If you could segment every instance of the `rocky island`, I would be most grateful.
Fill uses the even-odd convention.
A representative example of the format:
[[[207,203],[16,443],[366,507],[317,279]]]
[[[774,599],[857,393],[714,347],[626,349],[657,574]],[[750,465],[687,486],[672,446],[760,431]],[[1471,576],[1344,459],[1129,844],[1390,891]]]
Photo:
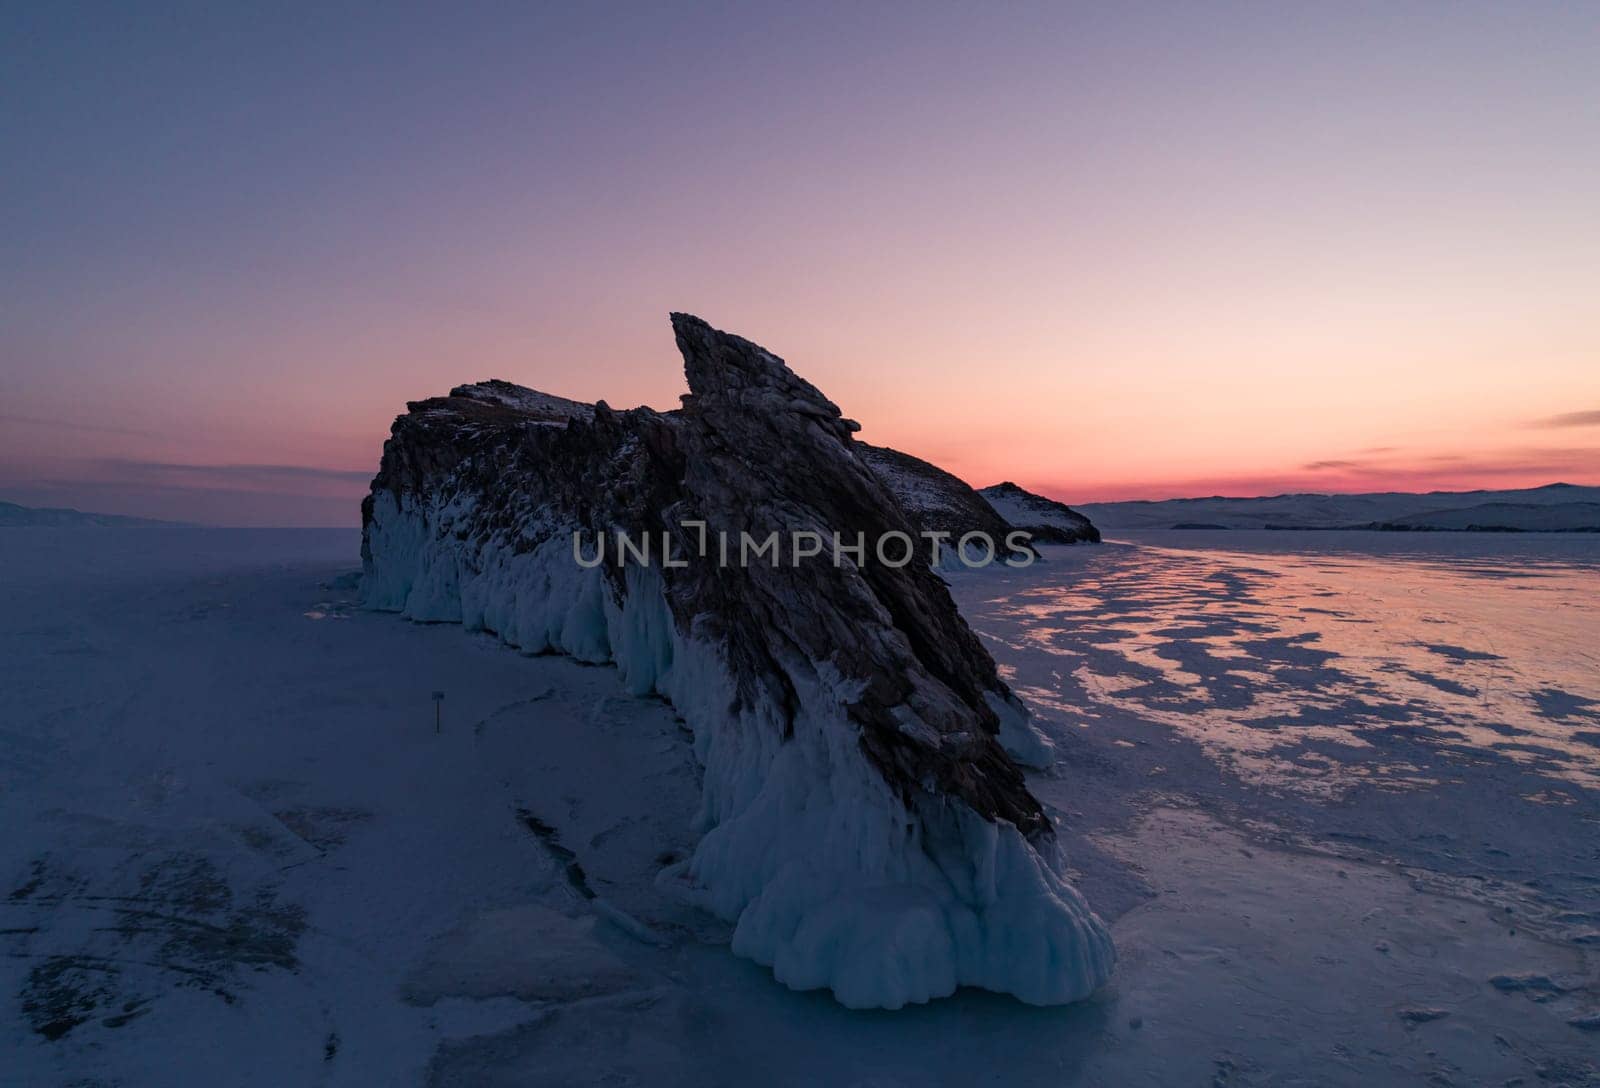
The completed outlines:
[[[732,950],[765,965],[795,989],[828,988],[846,1006],[895,1008],[977,985],[1042,1005],[1080,1000],[1108,979],[1115,953],[1105,927],[1066,879],[1050,819],[1025,783],[1017,761],[1047,759],[1048,747],[957,610],[944,581],[926,562],[725,563],[703,547],[707,534],[915,535],[920,526],[874,467],[883,456],[853,439],[856,424],[773,353],[683,313],[671,316],[690,391],[675,412],[590,406],[498,382],[457,387],[447,396],[413,403],[395,422],[363,513],[364,603],[420,621],[464,623],[526,651],[614,664],[628,691],[665,697],[692,730],[703,782],[699,843],[690,857],[666,867],[659,882],[735,924]],[[655,561],[580,563],[573,532],[599,539],[616,532],[663,543]]]

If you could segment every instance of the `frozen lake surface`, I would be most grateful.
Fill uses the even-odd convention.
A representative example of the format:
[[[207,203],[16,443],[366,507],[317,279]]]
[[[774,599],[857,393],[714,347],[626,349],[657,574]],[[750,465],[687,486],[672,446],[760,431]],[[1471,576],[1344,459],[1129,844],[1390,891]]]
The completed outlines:
[[[968,599],[968,610],[1017,654],[1041,651],[1061,659],[1047,670],[1051,682],[1027,689],[1030,672],[1017,677],[1034,701],[1090,724],[1102,715],[1133,714],[1190,737],[1253,780],[1292,790],[1335,794],[1361,780],[1392,787],[1438,783],[1440,754],[1471,763],[1491,756],[1512,759],[1568,782],[1600,787],[1600,536],[1335,532],[1188,532],[1142,533],[1128,543],[1053,555],[1054,562],[997,598]]]
[[[1156,532],[1098,547],[1055,549],[1036,567],[955,575],[952,592],[1059,748],[1057,765],[1030,782],[1056,816],[1081,889],[1110,922],[1122,956],[1113,983],[1089,1002],[1045,1010],[977,991],[898,1013],[849,1013],[821,994],[793,994],[727,951],[725,927],[658,891],[653,874],[688,848],[698,789],[687,739],[668,706],[623,695],[609,669],[521,655],[453,626],[418,626],[353,608],[358,536],[348,532],[178,530],[0,531],[0,829],[0,1084],[1019,1084],[1589,1084],[1600,1082],[1600,536]],[[430,691],[446,691],[438,733]]]

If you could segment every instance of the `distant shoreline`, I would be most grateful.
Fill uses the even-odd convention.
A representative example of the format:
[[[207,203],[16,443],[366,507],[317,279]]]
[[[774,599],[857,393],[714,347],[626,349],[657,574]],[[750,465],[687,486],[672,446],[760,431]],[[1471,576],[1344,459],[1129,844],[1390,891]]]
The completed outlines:
[[[1428,526],[1385,523],[1373,523],[1357,525],[1269,525],[1244,527],[1198,523],[1181,523],[1162,529],[1153,527],[1122,531],[1206,531],[1251,532],[1267,531],[1284,532],[1355,532],[1359,531],[1433,533],[1520,533],[1553,534],[1600,533],[1600,526],[1571,527],[1544,529],[1486,525],[1473,525],[1462,527]]]

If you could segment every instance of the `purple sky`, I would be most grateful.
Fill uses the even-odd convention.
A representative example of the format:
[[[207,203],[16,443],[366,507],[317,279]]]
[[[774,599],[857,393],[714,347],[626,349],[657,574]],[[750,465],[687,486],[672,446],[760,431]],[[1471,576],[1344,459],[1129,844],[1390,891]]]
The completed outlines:
[[[1600,7],[1572,4],[1257,4],[1192,5],[468,6],[19,5],[0,14],[0,500],[233,524],[351,524],[389,422],[407,401],[495,375],[573,397],[670,408],[684,387],[665,315],[683,308],[770,346],[865,425],[864,437],[934,459],[978,485],[1009,478],[1072,501],[1194,493],[1478,487],[1600,480]]]

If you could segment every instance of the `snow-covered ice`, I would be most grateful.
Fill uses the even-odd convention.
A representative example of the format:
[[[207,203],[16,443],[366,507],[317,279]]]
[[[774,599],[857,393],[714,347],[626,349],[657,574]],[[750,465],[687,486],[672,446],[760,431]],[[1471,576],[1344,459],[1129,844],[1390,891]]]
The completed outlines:
[[[613,668],[520,653],[453,624],[416,624],[356,607],[354,532],[21,530],[0,533],[0,637],[7,704],[0,747],[0,1084],[535,1084],[1486,1084],[1595,1082],[1600,862],[1595,850],[1600,699],[1591,635],[1600,629],[1600,558],[1591,539],[1315,540],[1303,534],[1187,534],[1047,552],[1047,563],[951,575],[952,590],[1054,747],[1029,785],[1052,808],[1077,886],[1112,925],[1121,956],[1112,984],[1081,1004],[1043,1009],[977,990],[897,1012],[853,1012],[732,955],[733,928],[660,883],[696,847],[701,800],[696,741],[667,704],[629,693]],[[438,734],[430,691],[446,692]]]

